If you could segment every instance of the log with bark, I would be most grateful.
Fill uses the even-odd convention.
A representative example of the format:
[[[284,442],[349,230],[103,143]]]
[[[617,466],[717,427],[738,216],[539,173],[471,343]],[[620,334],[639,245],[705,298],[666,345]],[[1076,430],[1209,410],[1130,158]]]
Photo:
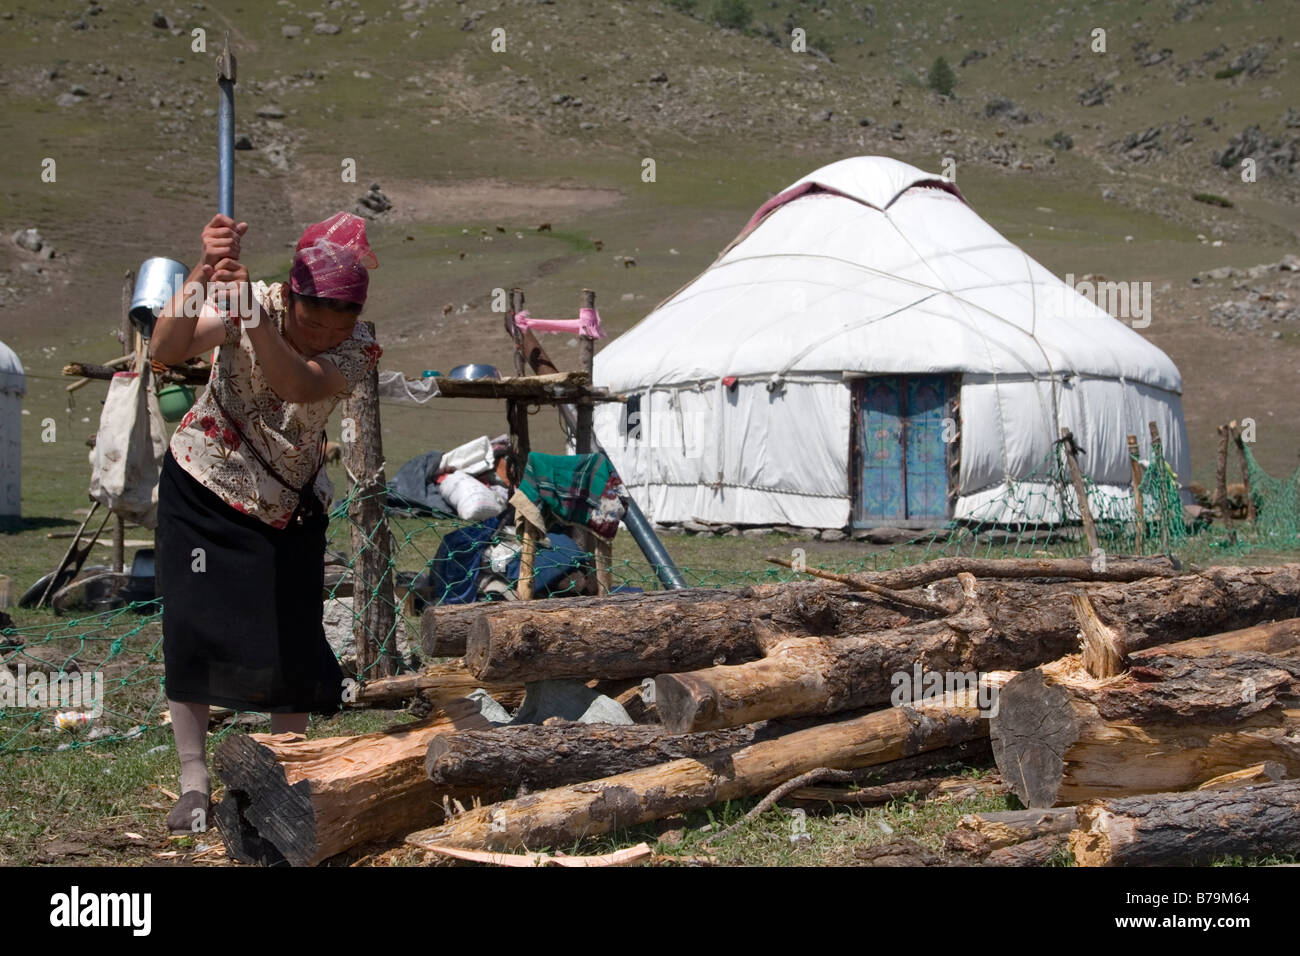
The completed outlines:
[[[965,572],[980,578],[1029,579],[1048,579],[1059,578],[1086,581],[1134,581],[1150,577],[1174,576],[1182,570],[1181,565],[1169,557],[1164,555],[1151,557],[1112,557],[1101,566],[1091,558],[1057,559],[983,559],[959,557],[939,558],[896,570],[858,573],[853,578],[895,590],[915,588]]]
[[[660,718],[671,733],[687,733],[738,725],[785,715],[826,713],[889,702],[899,684],[896,675],[910,673],[915,665],[927,672],[952,674],[1033,667],[1071,653],[1077,646],[1078,628],[1070,598],[1083,587],[1099,619],[1130,652],[1161,643],[1296,614],[1300,608],[1300,565],[1259,569],[1218,568],[1196,574],[1123,583],[1038,585],[1017,581],[977,581],[965,576],[961,607],[948,617],[857,636],[808,637],[761,630],[755,637],[766,656],[757,661],[658,675],[654,689]]]
[[[1178,866],[1205,865],[1226,857],[1252,858],[1300,854],[1300,780],[1226,789],[1134,796],[1090,802],[1078,808],[1078,828],[1070,835],[1070,846],[1078,866]]]
[[[443,799],[471,802],[473,793],[440,790],[428,778],[423,765],[430,740],[443,734],[491,728],[474,702],[460,699],[428,720],[359,736],[306,740],[301,734],[232,734],[215,749],[213,764],[237,813],[217,812],[214,818],[232,847],[254,845],[250,828],[260,841],[256,846],[271,845],[290,865],[310,866],[362,842],[388,838],[419,826],[438,822],[444,816]]]
[[[513,786],[533,791],[610,776],[687,757],[700,758],[733,750],[777,735],[776,727],[752,726],[688,735],[670,735],[658,726],[623,726],[561,722],[552,724],[515,726],[440,736],[429,743],[426,764],[429,778],[441,788],[460,788],[481,793],[484,799]]]
[[[423,696],[436,708],[441,708],[455,700],[465,697],[476,689],[482,688],[505,707],[512,709],[523,703],[524,684],[516,682],[491,683],[482,681],[470,674],[460,660],[438,662],[428,665],[417,673],[407,674],[367,681],[359,687],[354,704],[360,707],[376,707],[393,706],[416,696]]]
[[[415,846],[442,844],[499,850],[571,845],[574,841],[708,806],[716,802],[768,792],[786,781],[818,768],[852,769],[880,764],[979,737],[987,732],[987,721],[981,717],[976,694],[967,692],[938,701],[842,718],[754,743],[728,753],[682,759],[579,784],[555,788],[466,812],[440,827],[411,834],[406,841]],[[995,682],[1010,675],[995,675]]]
[[[1043,866],[1056,854],[1068,847],[1068,834],[1057,834],[1048,835],[1024,842],[993,850],[983,860],[983,865],[998,867]]]
[[[702,589],[589,599],[553,600],[505,605],[501,610],[482,613],[471,623],[465,662],[479,679],[501,681],[570,678],[634,678],[725,663],[753,660],[760,656],[759,635],[772,630],[790,630],[812,634],[834,634],[896,627],[923,616],[922,611],[886,606],[836,584],[797,583],[740,588],[727,592]]]
[[[470,631],[478,618],[522,611],[530,614],[538,611],[607,608],[612,611],[625,608],[632,610],[663,602],[687,604],[702,601],[749,600],[778,592],[781,586],[761,585],[757,586],[712,589],[700,587],[676,590],[552,598],[543,603],[511,601],[490,601],[459,605],[444,605],[428,607],[421,614],[422,647],[426,655],[432,657],[463,657],[466,653]]]
[[[1048,807],[1102,797],[1185,790],[1215,777],[1268,761],[1280,763],[1291,777],[1300,774],[1300,716],[1294,701],[1300,689],[1300,628],[1289,622],[1157,647],[1128,655],[1129,670],[1121,676],[1098,679],[1089,674],[1077,655],[1020,674],[1001,690],[991,728],[995,760],[1018,797],[1029,807]],[[1275,655],[1260,653],[1255,647],[1270,647]]]
[[[1053,835],[1063,836],[1075,828],[1075,807],[1065,808],[1016,810],[965,815],[945,838],[944,849],[949,852],[958,852],[981,859],[996,850]]]
[[[942,558],[905,568],[879,572],[866,572],[849,576],[856,580],[896,590],[907,590],[954,577],[963,570],[979,577],[1002,578],[1068,579],[1096,581],[1132,581],[1147,577],[1176,575],[1181,567],[1167,556],[1143,558],[1113,557],[1101,568],[1090,559],[1002,559]],[[518,601],[496,601],[462,605],[445,605],[426,608],[421,615],[422,647],[428,657],[464,657],[471,628],[479,616],[511,613],[518,610],[536,611],[544,608],[535,604],[523,609]],[[779,592],[789,585],[762,585],[723,589],[697,588],[647,593],[553,599],[566,608],[638,608],[654,602],[750,600]]]

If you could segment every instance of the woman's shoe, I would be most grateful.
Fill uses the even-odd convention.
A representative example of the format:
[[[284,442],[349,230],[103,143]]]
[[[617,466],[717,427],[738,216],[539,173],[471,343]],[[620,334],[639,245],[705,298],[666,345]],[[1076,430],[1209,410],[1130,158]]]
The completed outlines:
[[[172,835],[181,835],[207,831],[207,819],[211,811],[210,795],[193,789],[184,793],[167,816],[167,824]]]

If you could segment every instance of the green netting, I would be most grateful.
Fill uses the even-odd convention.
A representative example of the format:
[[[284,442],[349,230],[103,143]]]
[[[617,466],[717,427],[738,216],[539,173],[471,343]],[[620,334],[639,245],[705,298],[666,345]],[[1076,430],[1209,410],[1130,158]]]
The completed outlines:
[[[53,618],[0,632],[0,664],[8,675],[98,673],[103,679],[103,712],[91,725],[65,732],[54,728],[57,713],[76,708],[70,700],[29,701],[26,697],[0,705],[0,753],[87,746],[159,732],[165,725],[160,602],[154,601],[76,618]],[[392,604],[392,625],[369,637],[374,644],[398,649],[407,665],[419,652],[419,613],[422,606],[443,603],[457,590],[455,579],[438,587],[428,583],[427,573],[441,549],[443,558],[472,558],[475,546],[453,547],[455,533],[471,526],[454,518],[423,516],[386,506],[384,489],[355,492],[332,510],[327,549],[336,558],[326,611],[341,616],[344,630],[378,603]],[[942,556],[1006,557],[1087,556],[1093,551],[1083,533],[1080,508],[1060,446],[1028,477],[1012,482],[971,516],[889,547],[862,542],[844,548],[775,535],[764,538],[762,552],[789,556],[793,548],[823,548],[840,556],[833,559],[808,559],[808,565],[846,573],[902,567]],[[1179,477],[1159,459],[1146,471],[1139,487],[1142,516],[1139,522],[1132,490],[1098,485],[1085,478],[1085,489],[1095,518],[1099,548],[1108,555],[1174,553],[1188,562],[1219,563],[1262,550],[1284,555],[1300,549],[1300,470],[1283,480],[1265,474],[1247,446],[1245,456],[1256,520],[1237,520],[1230,532],[1224,522],[1189,521],[1179,490]],[[734,559],[726,541],[690,545],[689,551],[711,557],[679,562],[680,572],[690,586],[723,587],[802,579],[806,575],[765,562],[753,547],[742,549],[748,558]],[[614,586],[654,590],[662,587],[657,570],[621,537],[611,569]],[[384,554],[378,534],[388,534],[386,558],[379,562],[395,584],[392,596],[377,587],[352,598],[352,577],[363,555]],[[353,522],[363,495],[377,494],[387,525],[367,531]],[[546,596],[576,595],[586,582],[580,574],[559,581]],[[512,530],[505,528],[491,535],[487,548],[518,548]],[[664,538],[671,552],[678,539]],[[591,555],[583,556],[590,572]]]

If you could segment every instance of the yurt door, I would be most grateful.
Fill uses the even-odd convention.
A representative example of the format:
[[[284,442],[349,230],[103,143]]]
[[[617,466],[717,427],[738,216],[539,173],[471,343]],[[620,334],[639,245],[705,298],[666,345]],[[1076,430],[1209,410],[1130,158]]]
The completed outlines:
[[[853,519],[854,526],[868,527],[886,522],[936,523],[949,517],[947,445],[944,440],[952,384],[948,375],[874,376],[854,382],[856,490]]]

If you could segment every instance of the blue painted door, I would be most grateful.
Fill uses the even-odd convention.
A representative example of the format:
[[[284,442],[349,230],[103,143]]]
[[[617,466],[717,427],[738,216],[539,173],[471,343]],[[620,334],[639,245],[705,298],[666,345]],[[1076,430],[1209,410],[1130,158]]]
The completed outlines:
[[[868,522],[906,519],[902,445],[903,431],[903,395],[900,377],[871,377],[864,382],[860,402],[860,444],[861,454],[860,517]]]
[[[854,508],[854,523],[859,526],[909,520],[941,520],[948,517],[948,486],[947,445],[944,441],[950,386],[947,375],[925,376],[877,376],[863,380],[858,388],[858,445],[861,467],[858,486],[859,496]]]

